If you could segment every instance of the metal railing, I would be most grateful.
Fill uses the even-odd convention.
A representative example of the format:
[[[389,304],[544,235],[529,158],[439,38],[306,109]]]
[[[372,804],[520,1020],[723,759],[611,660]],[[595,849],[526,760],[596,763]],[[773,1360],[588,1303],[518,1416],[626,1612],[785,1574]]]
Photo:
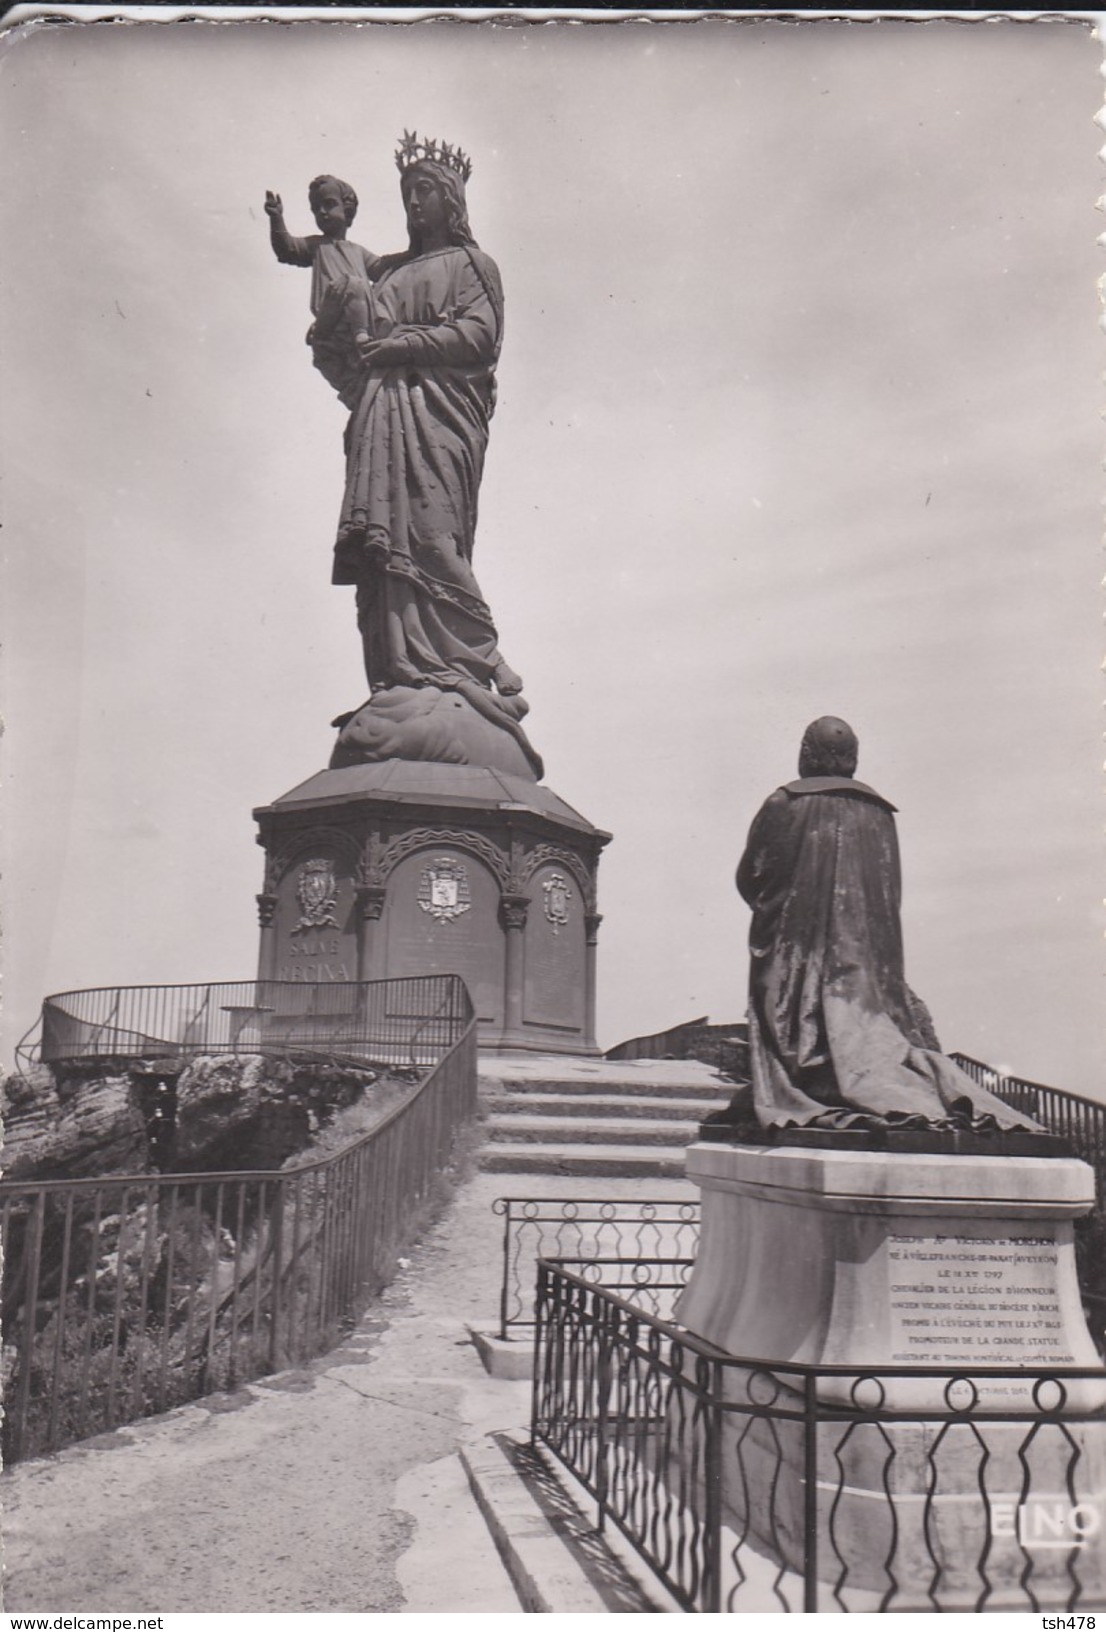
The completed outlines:
[[[860,1374],[854,1366],[809,1367],[727,1355],[606,1288],[589,1283],[577,1265],[541,1260],[539,1267],[532,1437],[572,1473],[597,1504],[599,1529],[613,1523],[687,1612],[1093,1609],[1106,1603],[1102,1461],[1106,1421],[1106,1370],[1087,1368],[888,1368]]]
[[[457,1041],[468,1023],[468,996],[457,975],[430,975],[371,982],[296,982],[261,980],[184,985],[119,987],[58,993],[44,999],[39,1057],[47,1065],[102,1058],[152,1059],[218,1053],[276,1052],[386,1063],[430,1064]]]
[[[1072,1151],[1094,1169],[1096,1184],[1096,1201],[1093,1213],[1075,1223],[1076,1250],[1081,1292],[1099,1332],[1106,1317],[1106,1105],[1055,1088],[1004,1074],[983,1063],[956,1052],[951,1057],[973,1080],[1015,1109],[1036,1119],[1047,1131],[1064,1139]]]
[[[1059,1089],[1004,1074],[985,1064],[960,1053],[953,1053],[950,1058],[978,1084],[1015,1109],[1034,1118],[1050,1132],[1066,1139],[1076,1154],[1094,1167],[1101,1191],[1106,1181],[1106,1105]]]
[[[589,1275],[606,1285],[625,1284],[630,1262],[640,1266],[638,1285],[653,1287],[652,1312],[666,1318],[688,1277],[683,1262],[693,1260],[699,1241],[700,1199],[610,1199],[547,1197],[497,1197],[492,1211],[503,1218],[499,1337],[506,1339],[512,1329],[532,1328],[535,1322],[535,1275],[538,1258],[590,1260]]]
[[[462,986],[468,1022],[423,1081],[371,1131],[335,1155],[276,1172],[216,1172],[0,1184],[0,1224],[4,1246],[4,1457],[10,1463],[307,1359],[333,1345],[388,1280],[397,1255],[413,1238],[461,1126],[476,1110],[476,1020]]]

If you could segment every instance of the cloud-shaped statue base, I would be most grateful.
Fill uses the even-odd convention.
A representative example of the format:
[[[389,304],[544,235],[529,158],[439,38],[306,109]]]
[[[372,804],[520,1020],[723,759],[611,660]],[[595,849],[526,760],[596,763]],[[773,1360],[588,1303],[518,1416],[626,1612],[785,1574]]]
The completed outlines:
[[[340,730],[329,765],[331,769],[391,759],[478,766],[531,780],[541,780],[543,765],[518,722],[527,709],[521,697],[499,697],[474,683],[455,690],[445,690],[429,685],[418,687],[397,686],[377,692],[362,708],[333,722]]]

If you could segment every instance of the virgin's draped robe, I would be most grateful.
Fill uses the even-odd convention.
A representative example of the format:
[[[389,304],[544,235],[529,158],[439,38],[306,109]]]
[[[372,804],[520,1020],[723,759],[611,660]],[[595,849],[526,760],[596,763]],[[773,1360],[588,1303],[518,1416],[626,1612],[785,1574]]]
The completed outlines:
[[[494,624],[471,567],[479,489],[494,398],[494,370],[502,340],[502,293],[496,265],[475,246],[447,247],[386,267],[373,290],[377,337],[403,340],[407,355],[402,365],[371,369],[348,424],[346,486],[335,553],[333,582],[359,584],[359,611],[371,684],[375,687],[422,683],[453,689],[468,680],[486,687],[500,661]]]
[[[771,795],[755,818],[737,876],[739,891],[753,910],[750,938],[749,1036],[754,1103],[761,1126],[835,1122],[846,1126],[855,1112],[877,1117],[919,1116],[934,1124],[946,1120],[956,1101],[969,1100],[973,1118],[988,1115],[1001,1127],[1034,1126],[977,1085],[940,1051],[927,1011],[905,983],[900,915],[901,873],[893,806],[864,784],[849,778],[819,775],[792,782]]]

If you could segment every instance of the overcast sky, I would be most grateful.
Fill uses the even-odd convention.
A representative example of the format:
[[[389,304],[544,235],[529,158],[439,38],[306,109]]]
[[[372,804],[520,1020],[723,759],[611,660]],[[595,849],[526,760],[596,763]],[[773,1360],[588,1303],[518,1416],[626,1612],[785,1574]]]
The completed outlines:
[[[615,836],[600,869],[600,1039],[603,1046],[704,1013],[727,1020],[744,1013],[747,920],[732,875],[755,808],[793,773],[802,727],[825,711],[848,717],[861,737],[860,774],[900,807],[907,971],[949,1047],[1104,1098],[1099,566],[1102,346],[1096,327],[1099,53],[1087,30],[1069,23],[736,25],[215,24],[50,26],[7,36],[0,50],[0,196],[5,692],[5,1053],[52,989],[245,977],[255,968],[261,864],[250,813],[326,764],[332,716],[364,700],[351,591],[329,586],[330,551],[341,492],[343,409],[308,360],[309,275],[271,258],[264,190],[280,190],[293,231],[309,231],[306,183],[322,170],[350,179],[363,200],[353,237],[377,251],[405,244],[393,146],[405,127],[461,144],[471,155],[470,220],[506,284],[507,328],[474,563],[533,709],[527,725],[555,791]]]

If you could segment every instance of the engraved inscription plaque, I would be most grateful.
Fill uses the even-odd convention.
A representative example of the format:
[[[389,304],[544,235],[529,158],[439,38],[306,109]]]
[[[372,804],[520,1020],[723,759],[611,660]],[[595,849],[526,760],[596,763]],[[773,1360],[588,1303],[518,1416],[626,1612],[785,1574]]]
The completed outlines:
[[[1057,1287],[1058,1244],[1054,1238],[1041,1232],[982,1238],[953,1234],[892,1234],[887,1241],[892,1364],[942,1365],[973,1362],[984,1367],[1020,1364],[1075,1364],[1066,1336]]]

